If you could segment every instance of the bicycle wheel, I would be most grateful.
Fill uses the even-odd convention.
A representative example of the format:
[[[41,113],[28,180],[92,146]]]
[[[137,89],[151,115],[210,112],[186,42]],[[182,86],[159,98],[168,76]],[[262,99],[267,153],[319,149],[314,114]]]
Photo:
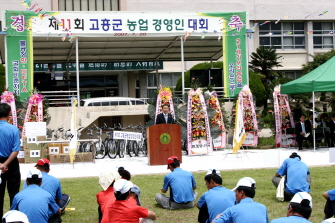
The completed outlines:
[[[103,142],[98,142],[94,145],[96,146],[95,154],[95,158],[98,159],[102,159],[104,158],[106,154],[106,150],[105,146]]]
[[[139,147],[137,142],[135,141],[133,141],[132,146],[133,152],[135,156],[138,156],[139,152]]]
[[[125,141],[123,140],[119,140],[118,145],[118,151],[119,149],[118,154],[120,158],[123,158],[124,156],[125,150],[126,144],[125,146]]]
[[[108,156],[112,159],[115,159],[117,155],[117,146],[115,141],[111,139],[112,140],[108,140],[106,150],[107,148],[107,152]]]
[[[147,141],[145,138],[142,146],[142,150],[145,155],[147,155]]]
[[[92,145],[90,142],[86,142],[82,144],[81,148],[81,152],[92,152],[92,147],[91,149]]]
[[[131,153],[132,149],[132,145],[131,141],[128,141],[126,147],[126,153],[130,156],[128,157],[132,157]]]

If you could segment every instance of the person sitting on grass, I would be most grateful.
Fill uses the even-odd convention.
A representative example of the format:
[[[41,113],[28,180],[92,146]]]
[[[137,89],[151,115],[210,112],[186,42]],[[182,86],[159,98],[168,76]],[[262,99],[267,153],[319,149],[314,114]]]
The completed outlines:
[[[61,222],[60,216],[61,214],[61,210],[57,204],[55,200],[50,193],[39,187],[42,183],[42,175],[41,171],[37,169],[32,170],[28,172],[26,181],[28,186],[27,188],[21,191],[14,196],[12,207],[11,205],[11,210],[17,210],[22,212],[26,214],[28,218],[31,223],[48,223],[49,217],[56,214],[59,216],[58,221],[53,220],[52,222]]]
[[[172,210],[177,209],[185,209],[194,207],[195,201],[198,195],[199,194],[195,191],[196,187],[196,183],[194,177],[192,173],[181,169],[179,160],[176,156],[168,157],[168,168],[172,172],[164,177],[164,184],[162,189],[161,187],[161,193],[166,193],[170,186],[170,197],[168,197],[163,194],[157,193],[154,199],[164,208]]]
[[[285,182],[284,197],[284,201],[288,201],[298,192],[305,192],[310,193],[310,188],[311,178],[309,169],[305,163],[301,161],[301,157],[297,153],[293,152],[289,158],[285,159],[281,167],[277,170],[275,175],[272,179],[273,184],[277,188],[282,178],[282,176],[286,176]]]
[[[284,217],[272,220],[271,223],[310,223],[312,222],[308,221],[312,211],[312,198],[308,193],[304,192],[299,192],[294,195],[294,196],[287,207],[288,211],[287,212],[287,217]]]
[[[236,200],[235,193],[228,189],[222,186],[222,179],[220,175],[220,172],[214,169],[210,169],[207,174],[204,178],[208,191],[203,194],[198,201],[196,206],[199,210],[198,221],[200,223],[205,223],[210,222],[219,214],[223,212],[228,208],[234,205]]]
[[[325,218],[325,219],[333,217],[335,214],[335,189],[334,189],[327,191],[323,193],[323,197],[327,200],[325,206],[324,210]]]
[[[104,190],[100,192],[96,195],[98,206],[99,222],[101,222],[106,205],[107,207],[110,204],[114,203],[115,199],[114,190],[113,186],[115,181],[121,178],[118,172],[114,171],[107,171],[99,175],[99,183],[103,189]]]
[[[124,179],[119,179],[114,184],[114,191],[116,200],[111,206],[109,212],[109,222],[122,223],[138,223],[141,217],[146,220],[143,222],[149,222],[156,219],[156,214],[153,212],[135,204],[129,201],[131,188],[133,187],[133,183]]]
[[[235,191],[235,193],[237,204],[227,209],[222,213],[216,216],[212,223],[268,223],[268,214],[266,206],[257,202],[253,201],[255,194],[256,184],[255,180],[249,177],[244,177],[239,180],[236,187],[231,191]]]
[[[60,180],[57,178],[53,176],[49,175],[50,169],[50,162],[47,158],[43,158],[38,160],[35,166],[37,169],[41,171],[43,180],[42,179],[42,183],[40,187],[50,193],[56,201],[62,212],[62,214],[65,213],[65,208],[68,204],[70,200],[70,196],[66,194],[62,194],[62,190]],[[27,184],[25,181],[24,185],[24,189],[27,188]]]
[[[129,181],[131,179],[131,175],[129,171],[125,170],[124,167],[119,167],[118,170],[118,172],[122,179],[124,179]]]

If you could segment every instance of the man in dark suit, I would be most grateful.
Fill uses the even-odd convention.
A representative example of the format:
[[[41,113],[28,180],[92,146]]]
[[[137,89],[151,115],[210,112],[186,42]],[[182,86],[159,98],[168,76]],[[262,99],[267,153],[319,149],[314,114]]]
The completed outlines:
[[[306,132],[312,133],[311,134],[309,138],[308,136],[309,141],[313,147],[313,134],[312,136],[313,132],[313,113],[311,112],[309,113],[309,117],[305,122]]]
[[[328,123],[328,115],[327,113],[323,113],[323,115],[322,113],[320,117],[321,119],[319,123],[318,121],[318,127],[320,127],[324,128],[325,138],[325,140],[328,146],[332,145],[331,144],[331,136],[330,125],[331,125],[329,121]]]
[[[305,118],[306,116],[302,114],[300,117],[300,121],[297,123],[295,125],[296,140],[298,144],[299,148],[299,150],[302,150],[302,144],[303,140],[309,139],[310,136],[311,138],[311,135],[310,135],[306,138],[305,135],[311,132],[307,132],[307,129],[305,125]]]
[[[332,114],[332,119],[329,123],[330,127],[329,125],[330,128],[331,138],[331,147],[334,147],[335,145],[335,113]]]
[[[163,104],[162,107],[162,113],[161,113],[157,115],[155,124],[174,124],[175,121],[174,120],[170,112],[170,106],[167,104]]]

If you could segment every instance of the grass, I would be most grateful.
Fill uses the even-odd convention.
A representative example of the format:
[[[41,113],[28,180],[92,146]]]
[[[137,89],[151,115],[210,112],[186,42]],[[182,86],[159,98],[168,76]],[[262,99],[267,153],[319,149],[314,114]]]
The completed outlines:
[[[97,177],[93,178],[83,178],[61,179],[63,192],[70,195],[71,200],[68,206],[75,208],[75,211],[68,211],[62,217],[64,223],[81,223],[88,222],[86,223],[98,222],[96,195],[101,189]],[[289,202],[279,202],[275,197],[276,191],[271,181],[272,177],[277,169],[256,169],[229,171],[220,170],[223,180],[223,186],[230,188],[234,188],[238,180],[243,177],[248,176],[254,178],[256,182],[256,195],[254,200],[267,206],[268,210],[269,220],[281,217],[286,216],[286,207]],[[153,211],[157,214],[157,219],[155,222],[167,223],[172,222],[197,222],[198,209],[194,208],[185,210],[178,210],[172,211],[160,208],[154,199],[155,194],[159,192],[159,190],[162,186],[164,174],[153,174],[151,175],[138,175],[132,177],[132,181],[141,188],[141,202],[143,207]],[[312,178],[311,191],[311,195],[313,199],[313,209],[310,221],[315,222],[321,222],[324,217],[323,211],[325,202],[322,193],[335,187],[331,180],[334,173],[334,166],[327,166],[325,167],[314,167],[310,168]],[[196,179],[199,198],[207,189],[203,179],[206,173],[202,172],[196,172],[194,175]],[[9,205],[8,199],[6,199],[4,213],[6,212]]]

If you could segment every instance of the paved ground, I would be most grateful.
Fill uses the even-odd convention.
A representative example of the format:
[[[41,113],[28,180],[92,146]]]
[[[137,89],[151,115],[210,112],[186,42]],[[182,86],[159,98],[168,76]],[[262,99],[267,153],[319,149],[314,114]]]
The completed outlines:
[[[222,170],[233,169],[267,168],[271,167],[276,168],[280,166],[284,159],[288,158],[292,152],[298,152],[302,159],[308,166],[329,165],[334,164],[329,162],[329,150],[333,151],[335,148],[329,148],[317,149],[315,153],[312,150],[300,151],[293,149],[278,148],[280,149],[259,150],[253,149],[240,152],[239,155],[227,154],[228,149],[215,151],[206,155],[199,155],[189,156],[183,155],[183,162],[181,165],[182,168],[189,171],[206,171],[211,168]],[[51,164],[50,174],[56,177],[61,178],[88,177],[96,177],[105,170],[115,168],[122,166],[126,169],[133,175],[141,174],[160,173],[164,174],[169,172],[166,165],[152,166],[148,166],[148,157],[127,157],[120,159],[121,158],[111,159],[107,158],[100,160],[98,160],[94,163],[75,163],[73,167],[70,163],[60,164],[61,163]],[[27,171],[34,168],[34,164],[20,164],[22,179],[25,179]]]

